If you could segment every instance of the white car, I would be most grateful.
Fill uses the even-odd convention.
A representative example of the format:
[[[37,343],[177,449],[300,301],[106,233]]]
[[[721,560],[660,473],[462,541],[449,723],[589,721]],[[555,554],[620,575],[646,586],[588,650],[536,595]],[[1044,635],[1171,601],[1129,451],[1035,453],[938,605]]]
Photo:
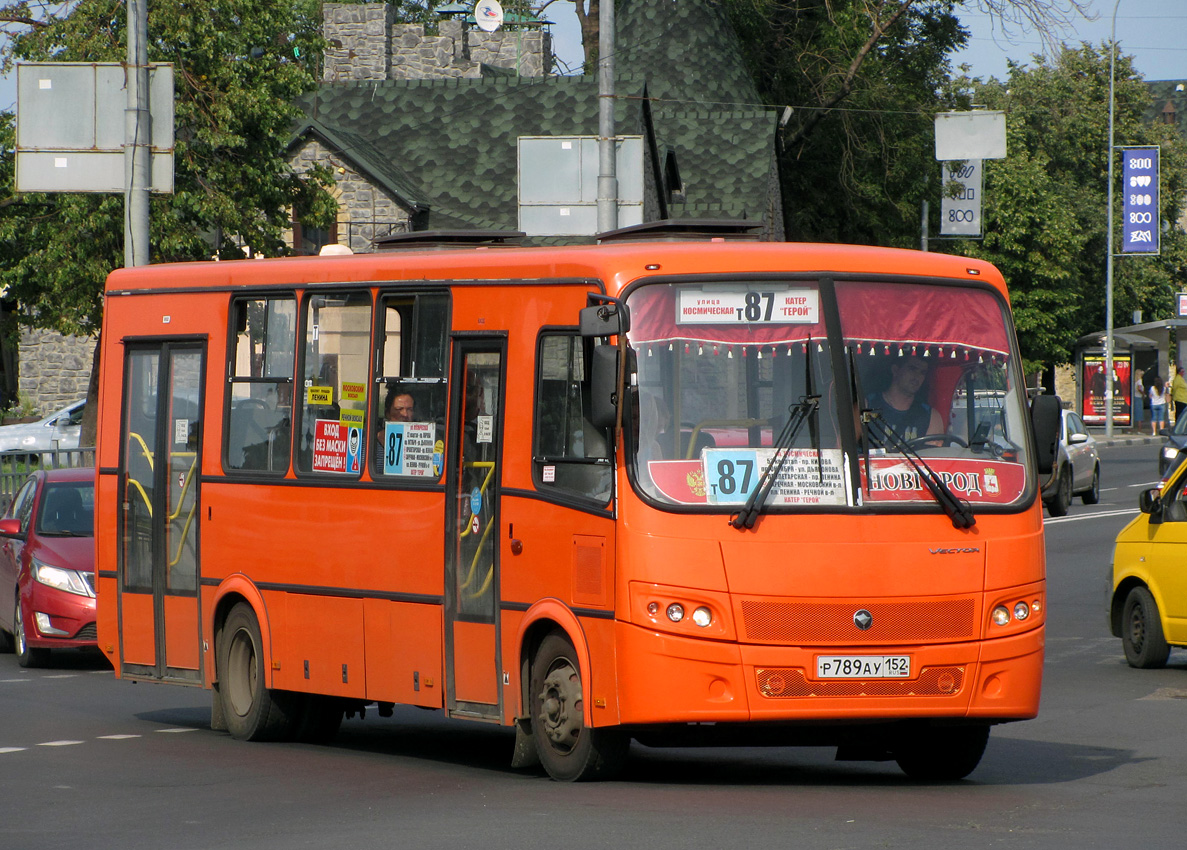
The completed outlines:
[[[1099,503],[1100,483],[1100,461],[1096,443],[1079,415],[1071,411],[1063,410],[1055,468],[1052,475],[1042,487],[1042,497],[1049,514],[1053,517],[1065,516],[1075,495],[1079,495],[1086,506]]]
[[[30,453],[52,451],[56,449],[75,449],[79,447],[79,437],[86,401],[85,397],[36,422],[0,426],[0,452],[19,451]]]

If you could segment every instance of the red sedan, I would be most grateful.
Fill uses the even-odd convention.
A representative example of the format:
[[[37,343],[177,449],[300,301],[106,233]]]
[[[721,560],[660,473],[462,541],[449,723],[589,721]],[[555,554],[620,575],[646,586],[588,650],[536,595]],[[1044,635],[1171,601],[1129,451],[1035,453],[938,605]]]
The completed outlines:
[[[94,587],[94,469],[76,468],[38,471],[29,476],[0,520],[0,648],[16,650],[21,667],[37,667],[48,662],[50,649],[96,647],[96,601]]]

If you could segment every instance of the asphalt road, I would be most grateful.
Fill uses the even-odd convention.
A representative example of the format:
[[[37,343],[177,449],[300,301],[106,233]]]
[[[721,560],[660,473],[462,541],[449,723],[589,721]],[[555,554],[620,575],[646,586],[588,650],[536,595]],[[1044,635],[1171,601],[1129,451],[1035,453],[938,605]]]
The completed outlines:
[[[1126,667],[1119,640],[1107,635],[1103,612],[1104,583],[1114,535],[1136,513],[1137,493],[1156,478],[1156,446],[1105,448],[1101,505],[1080,505],[1048,526],[1049,638],[1043,703],[1039,719],[995,729],[982,764],[965,782],[947,785],[913,784],[893,764],[835,763],[831,749],[661,750],[636,747],[622,781],[571,786],[508,768],[511,734],[504,729],[444,720],[437,713],[399,708],[392,718],[350,719],[333,745],[245,744],[209,730],[209,694],[196,689],[117,682],[97,656],[64,655],[49,670],[21,671],[12,655],[0,655],[0,850],[179,848],[341,848],[402,847],[565,848],[645,847],[932,848],[1166,848],[1183,846],[1187,792],[1187,652],[1175,650],[1166,670],[1140,671]]]

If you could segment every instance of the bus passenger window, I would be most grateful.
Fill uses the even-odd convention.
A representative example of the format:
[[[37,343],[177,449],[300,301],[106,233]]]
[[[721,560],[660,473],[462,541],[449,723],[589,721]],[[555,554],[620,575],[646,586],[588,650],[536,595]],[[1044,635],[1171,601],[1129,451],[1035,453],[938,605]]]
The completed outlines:
[[[367,450],[367,440],[363,438],[368,400],[371,310],[370,295],[365,292],[340,293],[311,295],[306,301],[304,318],[305,340],[300,391],[297,408],[300,412],[296,470],[356,477],[361,473]]]
[[[227,426],[224,432],[226,467],[231,470],[282,473],[288,469],[291,442],[292,390],[296,340],[296,304],[292,296],[235,300],[230,307],[235,336],[232,342]]]
[[[590,387],[585,366],[585,341],[574,332],[542,334],[539,347],[538,380],[533,470],[537,488],[545,492],[564,493],[605,503],[610,499],[612,476],[610,438],[606,430],[596,428],[590,421]]]
[[[443,293],[402,294],[382,297],[377,329],[380,370],[375,379],[372,467],[372,475],[437,481],[442,473],[445,430],[446,385],[445,370],[445,344],[448,327],[448,296]]]

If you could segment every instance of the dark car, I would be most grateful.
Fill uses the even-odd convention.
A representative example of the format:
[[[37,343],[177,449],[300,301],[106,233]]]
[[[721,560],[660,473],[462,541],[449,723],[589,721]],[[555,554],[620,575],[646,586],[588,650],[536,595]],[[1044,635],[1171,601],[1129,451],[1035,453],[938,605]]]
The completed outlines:
[[[1062,415],[1055,467],[1051,476],[1042,488],[1042,498],[1049,514],[1054,517],[1065,516],[1075,495],[1079,495],[1085,505],[1093,505],[1099,502],[1100,462],[1096,443],[1079,415],[1072,411],[1064,410]]]
[[[1177,420],[1174,426],[1166,435],[1166,439],[1159,453],[1159,476],[1167,479],[1187,454],[1183,452],[1187,447],[1187,416],[1183,416]]]
[[[29,476],[0,520],[0,646],[17,652],[21,667],[41,666],[48,662],[50,649],[91,648],[97,646],[93,527],[94,507],[94,468],[40,470]]]

